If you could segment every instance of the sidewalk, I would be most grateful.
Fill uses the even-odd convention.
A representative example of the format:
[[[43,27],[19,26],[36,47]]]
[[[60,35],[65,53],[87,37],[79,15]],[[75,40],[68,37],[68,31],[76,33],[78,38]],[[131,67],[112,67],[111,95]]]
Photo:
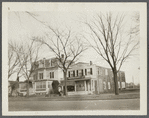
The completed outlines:
[[[10,97],[9,100],[12,101],[74,101],[89,100],[111,100],[126,99],[140,99],[140,94],[138,93],[121,93],[118,95],[113,94],[115,93],[109,93],[111,94],[107,94],[93,95],[71,95],[67,97],[63,96],[56,96],[46,97],[42,96],[36,97],[28,97],[30,98],[22,97]]]

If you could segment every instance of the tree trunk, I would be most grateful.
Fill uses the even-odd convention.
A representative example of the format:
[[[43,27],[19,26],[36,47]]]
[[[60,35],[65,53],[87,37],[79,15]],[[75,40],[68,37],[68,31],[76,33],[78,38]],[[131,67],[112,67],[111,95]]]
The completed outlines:
[[[114,78],[115,90],[115,95],[119,95],[119,91],[117,78],[117,71],[114,70],[113,72]]]
[[[27,95],[26,93],[27,96],[25,97],[29,97],[29,78],[27,81]]]
[[[13,88],[12,90],[12,86],[11,89],[10,96],[12,96]]]
[[[67,78],[66,74],[67,76],[67,71],[64,71],[64,75],[65,87],[64,95],[67,96]]]

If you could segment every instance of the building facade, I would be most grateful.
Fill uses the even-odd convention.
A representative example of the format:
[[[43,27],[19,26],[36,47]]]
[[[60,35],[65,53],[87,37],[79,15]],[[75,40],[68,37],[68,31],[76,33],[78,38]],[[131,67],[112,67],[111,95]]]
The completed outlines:
[[[113,74],[111,70],[111,69],[98,66],[94,64],[91,63],[93,62],[88,63],[84,63],[80,62],[71,67],[68,71],[67,76],[67,85],[68,95],[79,94],[98,94],[106,92],[114,92],[114,83]],[[118,74],[118,81],[119,89],[124,89],[126,85],[125,78],[125,73],[121,71]],[[64,86],[64,81],[62,81],[62,86]]]
[[[43,95],[43,94],[45,95],[51,88],[52,90],[52,83],[53,81],[57,81],[60,82],[63,77],[63,75],[62,71],[57,65],[58,62],[56,58],[53,58],[49,59],[44,59],[37,61],[34,65],[34,71],[31,76],[30,79],[31,82],[32,80],[32,88],[30,88],[33,94],[34,91],[34,94],[39,95]],[[24,83],[20,83],[20,91],[24,91],[22,90],[27,88],[23,87],[24,85],[25,87]]]
[[[113,75],[111,69],[98,66],[96,64],[92,64],[92,62],[88,63],[79,62],[79,63],[74,64],[68,69],[67,74],[67,87],[68,95],[87,94],[98,94],[106,92],[114,92],[114,82]],[[46,59],[40,60],[34,64],[35,66],[34,72],[32,74],[30,81],[32,81],[32,93],[39,95],[46,94],[48,91],[53,89],[52,86],[53,81],[58,81],[59,83],[59,88],[60,86],[64,92],[65,86],[65,82],[63,78],[63,73],[62,69],[58,67],[57,63],[59,63],[57,59],[56,58],[52,58],[50,59]],[[121,70],[118,74],[118,81],[119,89],[124,89],[126,85],[125,78],[125,73],[122,71]],[[20,91],[24,88],[22,84],[24,83],[20,84]]]

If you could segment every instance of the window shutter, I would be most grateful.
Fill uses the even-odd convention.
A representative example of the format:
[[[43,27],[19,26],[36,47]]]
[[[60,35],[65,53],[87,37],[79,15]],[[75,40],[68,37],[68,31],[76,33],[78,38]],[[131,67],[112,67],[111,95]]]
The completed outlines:
[[[50,73],[50,79],[51,77],[51,71]]]
[[[82,77],[84,75],[83,70],[82,68]]]
[[[87,69],[85,69],[85,75],[87,75]]]
[[[91,76],[93,73],[92,72],[92,68],[90,68],[90,72]]]

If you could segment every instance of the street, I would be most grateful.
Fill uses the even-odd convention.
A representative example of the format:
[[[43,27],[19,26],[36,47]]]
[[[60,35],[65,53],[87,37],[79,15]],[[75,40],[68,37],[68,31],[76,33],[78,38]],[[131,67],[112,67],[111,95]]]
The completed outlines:
[[[140,99],[120,99],[116,100],[96,100],[78,101],[9,101],[9,111],[43,111],[66,110],[139,110],[140,108]]]

